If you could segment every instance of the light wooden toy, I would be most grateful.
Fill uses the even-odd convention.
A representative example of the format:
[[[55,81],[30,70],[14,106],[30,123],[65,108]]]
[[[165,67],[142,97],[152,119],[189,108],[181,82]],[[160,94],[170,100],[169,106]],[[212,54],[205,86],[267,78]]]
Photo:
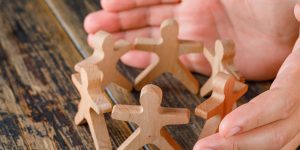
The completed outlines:
[[[131,90],[132,86],[132,85],[117,69],[117,64],[121,56],[123,55],[131,49],[132,49],[132,45],[128,42],[124,40],[120,40],[116,42],[114,41],[112,36],[109,34],[105,32],[100,31],[94,35],[93,42],[94,47],[94,51],[93,55],[75,65],[75,69],[78,73],[80,69],[90,65],[95,65],[103,72],[104,76],[102,83],[102,87],[105,87],[112,82],[113,82],[119,85],[128,90]]]
[[[233,61],[235,54],[235,50],[233,41],[221,41],[217,40],[215,43],[215,47],[213,52],[211,52],[207,49],[205,48],[203,52],[205,57],[206,57],[211,66],[212,70],[211,76],[210,77],[205,84],[201,87],[200,94],[202,96],[204,96],[208,94],[212,91],[213,85],[213,81],[216,76],[219,72],[222,72],[233,75],[236,79],[240,81],[244,81],[244,80],[241,75],[234,66]]]
[[[85,68],[81,68],[79,72],[81,73],[72,74],[72,79],[81,96],[81,100],[78,106],[78,111],[75,117],[75,124],[79,125],[87,121],[91,133],[93,138],[96,149],[107,150],[111,150],[112,148],[110,139],[105,120],[103,113],[111,112],[112,106],[110,102],[109,102],[108,98],[104,92],[103,92],[101,87],[101,83],[103,76],[102,72],[95,66],[85,66]]]
[[[247,92],[248,88],[249,87],[245,84],[236,80],[232,75],[230,75],[223,73],[218,73],[214,79],[213,84],[213,92],[210,98],[205,101],[199,105],[197,107],[195,110],[195,114],[207,120],[206,124],[205,124],[201,134],[200,133],[200,138],[202,138],[210,135],[216,132],[219,126],[221,119],[222,119],[229,113],[233,110],[237,101]]]
[[[137,150],[143,146],[147,144],[153,144],[162,150],[167,150],[180,149],[180,147],[167,133],[162,131],[163,126],[175,124],[187,124],[189,121],[190,113],[188,109],[174,108],[165,108],[160,106],[162,101],[162,92],[160,88],[154,85],[146,85],[141,92],[140,100],[141,106],[125,105],[114,105],[112,113],[112,118],[119,120],[127,121],[136,123],[139,127],[117,150]]]
[[[178,57],[182,54],[193,53],[198,53],[203,52],[203,42],[194,42],[188,41],[178,40],[178,36],[179,28],[177,22],[174,20],[167,20],[162,23],[160,30],[161,30],[161,38],[156,40],[154,39],[138,38],[135,42],[134,47],[139,50],[151,52],[155,53],[159,58],[159,60],[148,67],[135,79],[135,87],[138,91],[145,85],[150,83],[162,74],[167,72],[172,74],[172,75],[184,84],[192,93],[197,94],[199,91],[199,84],[198,82],[189,71],[181,62]]]

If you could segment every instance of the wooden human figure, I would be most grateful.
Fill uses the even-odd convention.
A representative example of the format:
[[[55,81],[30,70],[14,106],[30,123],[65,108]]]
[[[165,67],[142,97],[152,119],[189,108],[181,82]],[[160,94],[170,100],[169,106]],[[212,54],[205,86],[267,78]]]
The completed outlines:
[[[105,87],[112,82],[113,82],[119,85],[128,90],[132,90],[132,83],[125,78],[117,69],[117,64],[121,56],[123,55],[131,49],[132,49],[132,45],[128,42],[124,40],[120,40],[115,42],[112,36],[109,34],[105,32],[99,31],[94,35],[93,40],[94,52],[91,56],[75,65],[75,69],[78,73],[80,69],[90,65],[95,65],[102,71],[104,75],[102,83],[102,87]]]
[[[201,117],[207,120],[207,121],[200,136],[201,137],[205,137],[214,133],[217,132],[220,122],[226,115],[232,111],[235,106],[237,101],[247,92],[248,88],[249,87],[245,84],[236,80],[232,75],[230,75],[223,73],[218,73],[214,79],[213,84],[213,92],[210,98],[205,101],[196,107],[195,112],[196,115]]]
[[[145,85],[150,83],[162,74],[167,72],[172,74],[176,78],[184,84],[192,93],[197,94],[199,91],[199,84],[198,82],[189,71],[181,62],[178,57],[182,54],[193,53],[199,53],[203,51],[203,44],[200,42],[194,42],[188,41],[178,40],[178,36],[179,28],[177,22],[174,20],[167,20],[162,23],[160,30],[161,30],[161,38],[156,40],[154,39],[150,39],[140,38],[136,39],[134,46],[136,49],[155,53],[159,58],[159,60],[148,67],[135,79],[135,87],[138,91]]]
[[[95,66],[86,66],[85,68],[81,68],[79,73],[73,74],[72,77],[73,82],[78,90],[81,96],[80,102],[78,106],[78,111],[75,117],[75,124],[78,125],[84,123],[85,121],[88,123],[90,131],[92,135],[96,149],[107,150],[111,150],[112,148],[110,138],[103,113],[111,112],[112,106],[106,94],[102,90],[101,83],[103,76],[102,72]]]
[[[140,100],[141,106],[125,105],[114,105],[112,113],[112,118],[119,120],[127,121],[136,123],[139,127],[117,150],[136,150],[147,144],[153,144],[162,150],[167,150],[180,149],[180,146],[165,132],[163,126],[169,125],[180,124],[187,124],[189,121],[190,113],[188,109],[178,108],[165,108],[160,106],[162,101],[162,92],[160,88],[154,85],[146,85],[141,92]]]
[[[233,60],[235,55],[235,47],[233,41],[221,41],[217,40],[215,43],[215,47],[213,52],[212,50],[212,52],[205,48],[203,52],[205,57],[206,57],[211,66],[212,70],[212,72],[210,77],[206,83],[202,86],[200,92],[201,96],[204,96],[208,94],[212,91],[213,85],[213,81],[216,76],[219,72],[222,72],[233,75],[237,80],[242,81],[244,80],[241,75],[234,66]]]

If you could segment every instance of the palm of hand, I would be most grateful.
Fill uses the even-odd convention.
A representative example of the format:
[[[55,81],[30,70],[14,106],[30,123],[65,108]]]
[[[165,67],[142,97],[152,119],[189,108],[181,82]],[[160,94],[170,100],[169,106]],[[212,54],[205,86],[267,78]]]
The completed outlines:
[[[192,40],[200,40],[204,41],[207,47],[211,47],[215,39],[231,39],[235,41],[237,53],[236,52],[235,64],[240,71],[247,79],[262,80],[274,78],[279,68],[284,60],[291,51],[293,45],[297,37],[297,22],[293,15],[293,4],[283,1],[276,1],[264,0],[258,1],[244,0],[240,1],[224,0],[212,0],[208,1],[204,0],[184,0],[180,3],[169,3],[157,1],[143,0],[132,0],[123,2],[102,0],[104,10],[92,14],[87,17],[85,21],[85,28],[89,34],[93,34],[99,30],[106,30],[110,32],[114,32],[117,37],[121,37],[130,40],[138,36],[144,36],[157,37],[159,34],[158,26],[164,19],[172,17],[178,20],[180,27],[180,37]],[[202,55],[189,55],[181,58],[184,64],[193,71],[209,74],[210,70],[208,64]],[[126,56],[122,60],[127,64],[138,67],[145,67],[150,63],[151,59],[148,54],[144,54],[135,52]],[[137,55],[141,57],[135,60],[131,59]],[[176,2],[179,0],[169,0],[169,2]]]
[[[221,3],[219,0],[203,1],[191,1],[187,0],[182,2],[178,7],[177,19],[179,22],[181,29],[181,37],[205,41],[207,45],[211,45],[215,38],[228,39],[233,39],[236,44],[236,48],[237,52],[235,60],[235,64],[240,71],[245,75],[247,79],[251,79],[258,80],[274,78],[280,66],[287,56],[291,51],[297,36],[298,24],[293,14],[293,5],[290,4],[283,1],[277,1],[277,2],[265,0],[261,1],[256,1],[244,0],[240,1],[224,0]],[[197,68],[194,70],[202,70]]]

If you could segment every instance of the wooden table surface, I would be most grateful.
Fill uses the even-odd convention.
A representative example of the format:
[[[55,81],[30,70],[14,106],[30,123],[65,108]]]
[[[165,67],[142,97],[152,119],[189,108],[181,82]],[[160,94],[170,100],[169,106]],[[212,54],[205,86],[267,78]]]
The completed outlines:
[[[99,0],[0,0],[0,113],[0,149],[94,149],[92,138],[86,125],[80,126],[76,126],[73,119],[77,109],[77,105],[79,101],[79,95],[72,83],[70,77],[74,71],[72,66],[91,53],[91,50],[86,43],[86,34],[83,29],[82,24],[84,17],[90,12],[100,9]],[[192,94],[170,75],[166,74],[157,79],[155,83],[163,89],[164,93],[163,106],[176,107],[184,107],[188,108],[193,112],[195,107],[202,102],[205,98],[200,98]],[[171,126],[166,127],[169,132],[184,149],[191,150],[197,139],[198,135],[202,128],[204,121],[192,114],[191,121],[189,125]],[[106,114],[107,123],[114,148],[120,145],[132,132],[136,126],[125,122],[113,120]],[[110,96],[113,103],[126,104],[138,104],[138,92],[127,93],[113,86],[106,89]],[[241,103],[244,103],[269,88],[271,82],[255,83],[250,83],[249,92],[242,98]],[[140,70],[128,67],[120,63],[119,68],[126,76],[132,80]],[[194,75],[201,81],[202,85],[207,78],[197,74]],[[154,149],[153,146],[147,146],[146,149]]]

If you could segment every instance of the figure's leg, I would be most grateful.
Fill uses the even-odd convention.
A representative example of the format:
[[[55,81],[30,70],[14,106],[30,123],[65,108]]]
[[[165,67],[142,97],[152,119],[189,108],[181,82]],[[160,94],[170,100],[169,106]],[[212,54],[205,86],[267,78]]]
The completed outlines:
[[[80,125],[86,123],[86,121],[84,117],[81,113],[77,112],[74,119],[75,120],[75,124],[78,125]]]
[[[142,147],[146,144],[144,140],[146,139],[143,137],[139,137],[141,136],[140,132],[140,128],[139,128],[137,129],[136,129],[134,133],[132,133],[128,139],[123,143],[119,146],[117,150],[137,150]]]
[[[217,132],[218,130],[218,128],[221,122],[221,118],[218,114],[217,116],[215,116],[207,120],[200,134],[199,139],[201,139],[211,135]]]
[[[137,90],[141,90],[145,85],[150,83],[155,80],[158,76],[162,74],[159,70],[154,67],[157,65],[153,65],[152,63],[152,65],[148,67],[143,71],[139,74],[135,80],[135,89]]]
[[[201,88],[200,90],[200,94],[201,96],[205,96],[211,92],[213,88],[213,76],[211,76],[205,83]]]
[[[164,150],[180,150],[181,148],[177,143],[171,136],[164,127],[163,129],[162,127],[161,132],[161,137],[157,138],[152,144],[156,145],[159,149]]]
[[[90,131],[92,135],[96,149],[99,150],[112,150],[112,147],[109,134],[107,128],[107,127],[104,116],[101,112],[99,115],[94,111],[90,109],[90,114],[86,116],[86,119],[88,123]]]
[[[115,77],[116,81],[114,83],[119,85],[124,88],[130,91],[131,91],[133,84],[134,83],[132,83],[124,76],[119,72],[116,73],[117,75],[116,79]]]
[[[199,83],[198,81],[184,65],[178,60],[178,64],[174,64],[171,74],[172,73],[174,77],[178,79],[185,87],[189,89],[193,94],[197,94],[199,91]]]

